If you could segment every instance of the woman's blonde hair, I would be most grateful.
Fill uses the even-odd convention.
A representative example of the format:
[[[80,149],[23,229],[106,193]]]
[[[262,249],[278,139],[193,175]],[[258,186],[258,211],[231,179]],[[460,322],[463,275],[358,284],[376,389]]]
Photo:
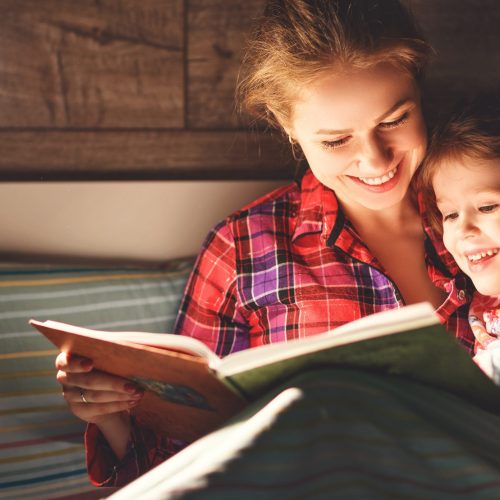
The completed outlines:
[[[286,127],[290,125],[294,105],[300,90],[328,72],[366,68],[383,62],[391,64],[409,73],[418,81],[421,77],[431,50],[417,28],[414,18],[398,0],[269,0],[267,5],[250,38],[242,64],[237,88],[236,99],[241,111],[274,127]]]
[[[500,88],[485,90],[474,95],[466,97],[457,102],[449,115],[438,124],[432,134],[426,157],[417,174],[417,187],[427,201],[429,220],[434,229],[442,233],[442,219],[436,204],[433,188],[433,178],[443,163],[459,162],[465,159],[480,160],[500,160]]]

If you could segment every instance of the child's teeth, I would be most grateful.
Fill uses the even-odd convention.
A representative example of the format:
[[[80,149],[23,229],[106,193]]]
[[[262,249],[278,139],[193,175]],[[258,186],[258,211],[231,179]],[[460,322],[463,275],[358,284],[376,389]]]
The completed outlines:
[[[468,256],[469,261],[474,262],[476,262],[488,256],[496,255],[498,252],[497,248],[494,250],[489,250],[485,252],[480,252],[476,254]]]
[[[371,185],[380,185],[385,183],[391,179],[393,178],[397,171],[397,167],[392,170],[383,176],[381,177],[375,177],[377,178],[371,177],[369,178],[359,177],[360,180],[365,183]]]

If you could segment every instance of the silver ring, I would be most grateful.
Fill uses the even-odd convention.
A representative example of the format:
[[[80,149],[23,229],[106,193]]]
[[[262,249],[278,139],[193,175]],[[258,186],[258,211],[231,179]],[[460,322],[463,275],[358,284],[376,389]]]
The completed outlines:
[[[85,397],[84,393],[82,388],[79,388],[80,396],[81,399],[83,403],[87,404],[89,403]]]

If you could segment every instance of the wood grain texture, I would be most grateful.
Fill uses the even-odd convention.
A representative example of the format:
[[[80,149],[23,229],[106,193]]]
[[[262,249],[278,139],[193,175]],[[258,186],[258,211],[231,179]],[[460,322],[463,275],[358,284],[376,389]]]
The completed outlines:
[[[268,134],[239,131],[102,131],[0,131],[0,181],[39,180],[184,179],[292,179],[296,162],[291,158],[288,143],[277,137]]]
[[[1,0],[0,9],[0,127],[90,127],[94,128],[117,127],[181,127],[184,121],[183,106],[183,0],[81,0],[77,2],[64,0]]]
[[[69,179],[221,179],[291,179],[295,166],[287,147],[274,137],[241,131],[249,125],[234,114],[233,94],[244,44],[254,18],[261,12],[265,0],[42,0],[1,0],[0,5],[0,143],[2,150],[0,161],[0,180]],[[435,115],[450,106],[460,92],[500,84],[500,0],[405,0],[411,5],[436,53],[429,70],[424,99],[431,125]]]
[[[245,41],[251,28],[254,18],[260,14],[264,5],[264,0],[189,0],[188,17],[187,67],[188,81],[187,93],[188,97],[187,123],[189,127],[236,127],[240,121],[234,109],[234,92]]]

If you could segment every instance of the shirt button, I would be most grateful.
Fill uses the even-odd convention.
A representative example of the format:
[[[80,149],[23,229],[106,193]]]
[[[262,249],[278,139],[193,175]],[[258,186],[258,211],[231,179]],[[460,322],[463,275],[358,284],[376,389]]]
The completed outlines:
[[[459,290],[457,295],[459,300],[464,302],[466,295],[465,291],[461,289],[462,290]]]

